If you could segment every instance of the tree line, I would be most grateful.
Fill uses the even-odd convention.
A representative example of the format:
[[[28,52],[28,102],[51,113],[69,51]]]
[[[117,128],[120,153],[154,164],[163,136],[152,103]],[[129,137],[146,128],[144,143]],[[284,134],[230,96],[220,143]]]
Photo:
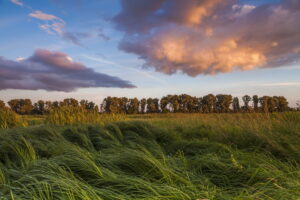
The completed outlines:
[[[164,113],[235,113],[242,112],[246,113],[253,112],[281,112],[294,110],[288,106],[288,102],[286,98],[282,96],[265,96],[259,97],[256,95],[251,96],[247,95],[243,96],[241,100],[237,97],[232,97],[232,95],[222,94],[215,95],[211,94],[201,97],[197,97],[183,94],[181,95],[168,95],[161,98],[144,98],[139,100],[138,98],[114,97],[106,97],[100,106],[97,105],[93,102],[86,100],[79,101],[75,99],[71,98],[64,99],[63,101],[53,101],[55,102],[39,100],[35,104],[29,99],[13,99],[7,102],[11,110],[12,110],[21,115],[32,114],[44,115],[49,113],[53,109],[66,106],[82,107],[88,110],[91,110],[103,113],[124,114]],[[0,100],[0,108],[5,107],[5,103]]]
[[[81,107],[82,107],[88,110],[94,110],[98,112],[99,112],[99,107],[93,102],[87,100],[83,100],[79,101],[75,99],[71,98],[67,98],[62,101],[46,101],[40,100],[35,103],[34,103],[29,99],[13,99],[7,102],[8,106],[9,105],[10,109],[19,114],[24,115],[28,115],[32,114],[43,115],[49,114],[51,110],[57,108],[66,106]],[[1,100],[0,101],[0,108],[5,107],[5,103]]]

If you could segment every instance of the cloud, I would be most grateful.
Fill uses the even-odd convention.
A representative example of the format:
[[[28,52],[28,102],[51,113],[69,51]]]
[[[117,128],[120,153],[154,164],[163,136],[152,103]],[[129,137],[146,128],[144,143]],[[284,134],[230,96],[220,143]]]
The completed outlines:
[[[19,0],[10,0],[11,2],[19,6],[23,6],[24,4]]]
[[[59,18],[53,15],[48,14],[44,13],[41,11],[35,11],[31,13],[30,12],[29,16],[35,18],[42,20],[48,20],[46,21],[53,20],[60,20]]]
[[[237,5],[235,0],[165,0],[121,0],[122,10],[113,20],[117,28],[125,33],[123,38],[119,45],[120,50],[135,54],[145,61],[145,66],[154,68],[158,72],[169,74],[180,72],[193,76],[201,74],[212,74],[230,72],[236,70],[249,70],[257,68],[285,66],[294,62],[300,57],[300,14],[300,1],[290,0],[284,0],[276,4],[266,4],[261,6],[243,5]]]
[[[8,60],[0,56],[0,90],[11,89],[17,89],[38,90],[40,89],[50,91],[58,91],[69,92],[74,91],[80,88],[103,87],[132,88],[136,87],[129,82],[116,77],[96,72],[92,69],[80,63],[76,62],[66,54],[61,52],[53,52],[42,49],[37,49],[33,55],[26,59],[22,58],[17,61]]]
[[[63,39],[77,45],[82,46],[83,46],[76,34],[66,31],[65,26],[65,21],[55,15],[47,14],[41,11],[35,11],[29,14],[29,16],[33,18],[40,19],[38,20],[46,21],[46,23],[44,24],[39,25],[39,28],[49,34],[56,34],[60,36]]]

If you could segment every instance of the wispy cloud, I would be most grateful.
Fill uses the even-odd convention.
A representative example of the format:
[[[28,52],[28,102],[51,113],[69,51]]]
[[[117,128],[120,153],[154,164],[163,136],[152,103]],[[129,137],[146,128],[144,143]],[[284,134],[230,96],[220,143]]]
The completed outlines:
[[[272,83],[265,83],[257,84],[258,86],[269,87],[283,87],[296,86],[300,86],[300,82],[274,82]]]
[[[38,19],[38,20],[45,21],[46,23],[39,26],[40,29],[50,34],[56,34],[60,36],[64,40],[72,42],[74,44],[81,46],[83,46],[79,39],[76,35],[71,32],[66,31],[65,24],[66,24],[64,20],[54,15],[45,13],[41,11],[34,11],[29,14],[30,17]]]
[[[19,6],[23,6],[24,5],[23,2],[22,2],[19,0],[10,0],[11,2]]]
[[[37,19],[49,21],[51,20],[55,20],[64,21],[59,18],[53,15],[44,13],[45,12],[40,11],[36,10],[38,11],[35,11],[29,14],[29,16]]]
[[[84,57],[90,60],[95,61],[97,62],[106,64],[115,66],[119,68],[135,72],[144,77],[157,81],[157,82],[165,84],[167,82],[150,74],[144,71],[139,70],[135,68],[128,67],[117,63],[103,58],[97,57],[86,55],[84,55]]]

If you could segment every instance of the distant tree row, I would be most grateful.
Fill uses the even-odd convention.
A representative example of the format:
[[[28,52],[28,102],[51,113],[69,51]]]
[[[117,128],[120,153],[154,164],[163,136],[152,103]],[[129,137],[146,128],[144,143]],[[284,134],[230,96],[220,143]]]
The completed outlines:
[[[92,102],[85,100],[81,100],[80,102],[75,99],[71,98],[67,98],[60,102],[56,101],[53,102],[40,100],[37,102],[33,104],[31,100],[29,99],[13,99],[7,102],[10,108],[17,113],[23,115],[35,114],[40,115],[49,114],[49,113],[51,109],[66,106],[80,107],[79,106],[83,107],[88,110],[95,110],[99,112],[99,107],[93,102]],[[0,108],[5,107],[5,103],[4,102],[0,100]]]
[[[195,97],[185,94],[180,95],[169,95],[165,96],[160,99],[156,98],[144,98],[140,100],[136,98],[116,97],[109,97],[105,98],[100,106],[100,108],[93,102],[85,100],[78,101],[72,98],[65,99],[59,102],[55,101],[53,102],[40,100],[34,104],[30,99],[13,99],[7,102],[11,109],[17,113],[22,115],[31,114],[36,114],[41,115],[48,114],[52,109],[65,106],[82,107],[88,110],[95,110],[98,112],[120,114],[169,113],[213,113],[262,112],[282,112],[292,110],[292,108],[289,108],[287,99],[282,96],[267,96],[259,97],[256,95],[252,96],[246,95],[242,97],[242,101],[237,97],[232,97],[232,95],[223,94],[215,95],[211,94],[201,97]],[[0,100],[0,108],[5,107],[5,103]]]
[[[267,96],[259,97],[255,95],[251,98],[248,94],[242,97],[243,104],[241,107],[239,98],[224,94],[215,95],[211,94],[201,97],[193,97],[186,94],[181,95],[169,95],[165,96],[160,99],[156,98],[150,98],[138,100],[137,98],[129,99],[125,97],[117,98],[119,97],[109,97],[105,98],[101,106],[102,112],[109,113],[122,113],[126,114],[149,113],[218,113],[241,112],[282,112],[290,110],[287,99],[282,96],[272,96],[274,97]]]

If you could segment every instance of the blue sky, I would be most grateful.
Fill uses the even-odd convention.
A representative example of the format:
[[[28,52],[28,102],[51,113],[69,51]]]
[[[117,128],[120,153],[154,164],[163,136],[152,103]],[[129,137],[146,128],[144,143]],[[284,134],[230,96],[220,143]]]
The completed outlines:
[[[71,57],[72,61],[81,63],[97,72],[120,78],[134,84],[136,88],[117,88],[96,87],[78,88],[74,91],[69,92],[40,90],[6,89],[0,90],[0,98],[6,101],[15,98],[30,98],[34,101],[39,99],[50,100],[59,100],[70,97],[78,99],[86,99],[101,103],[102,99],[107,96],[146,97],[159,97],[169,94],[177,94],[186,93],[191,95],[200,96],[210,93],[216,94],[225,93],[240,97],[246,94],[251,95],[281,95],[286,96],[292,106],[300,99],[300,67],[298,61],[274,67],[260,68],[244,71],[239,69],[224,73],[218,73],[214,75],[199,73],[195,77],[179,71],[171,75],[155,71],[155,67],[144,67],[145,60],[140,58],[141,55],[120,50],[119,45],[124,36],[124,31],[117,29],[115,23],[111,19],[123,10],[119,0],[87,1],[81,0],[76,1],[64,0],[60,1],[56,0],[27,0],[19,1],[24,5],[18,5],[8,0],[0,0],[0,57],[14,61],[18,58],[30,58],[37,49],[46,49],[52,52],[62,52]],[[64,31],[70,33],[79,35],[80,44],[76,44],[53,31],[50,33],[38,27],[44,24],[51,23],[29,16],[36,10],[56,17],[62,20],[64,24]],[[252,5],[258,7],[264,4],[273,4],[281,2],[270,0],[247,0],[236,2],[240,5]],[[88,34],[90,36],[82,36]]]

